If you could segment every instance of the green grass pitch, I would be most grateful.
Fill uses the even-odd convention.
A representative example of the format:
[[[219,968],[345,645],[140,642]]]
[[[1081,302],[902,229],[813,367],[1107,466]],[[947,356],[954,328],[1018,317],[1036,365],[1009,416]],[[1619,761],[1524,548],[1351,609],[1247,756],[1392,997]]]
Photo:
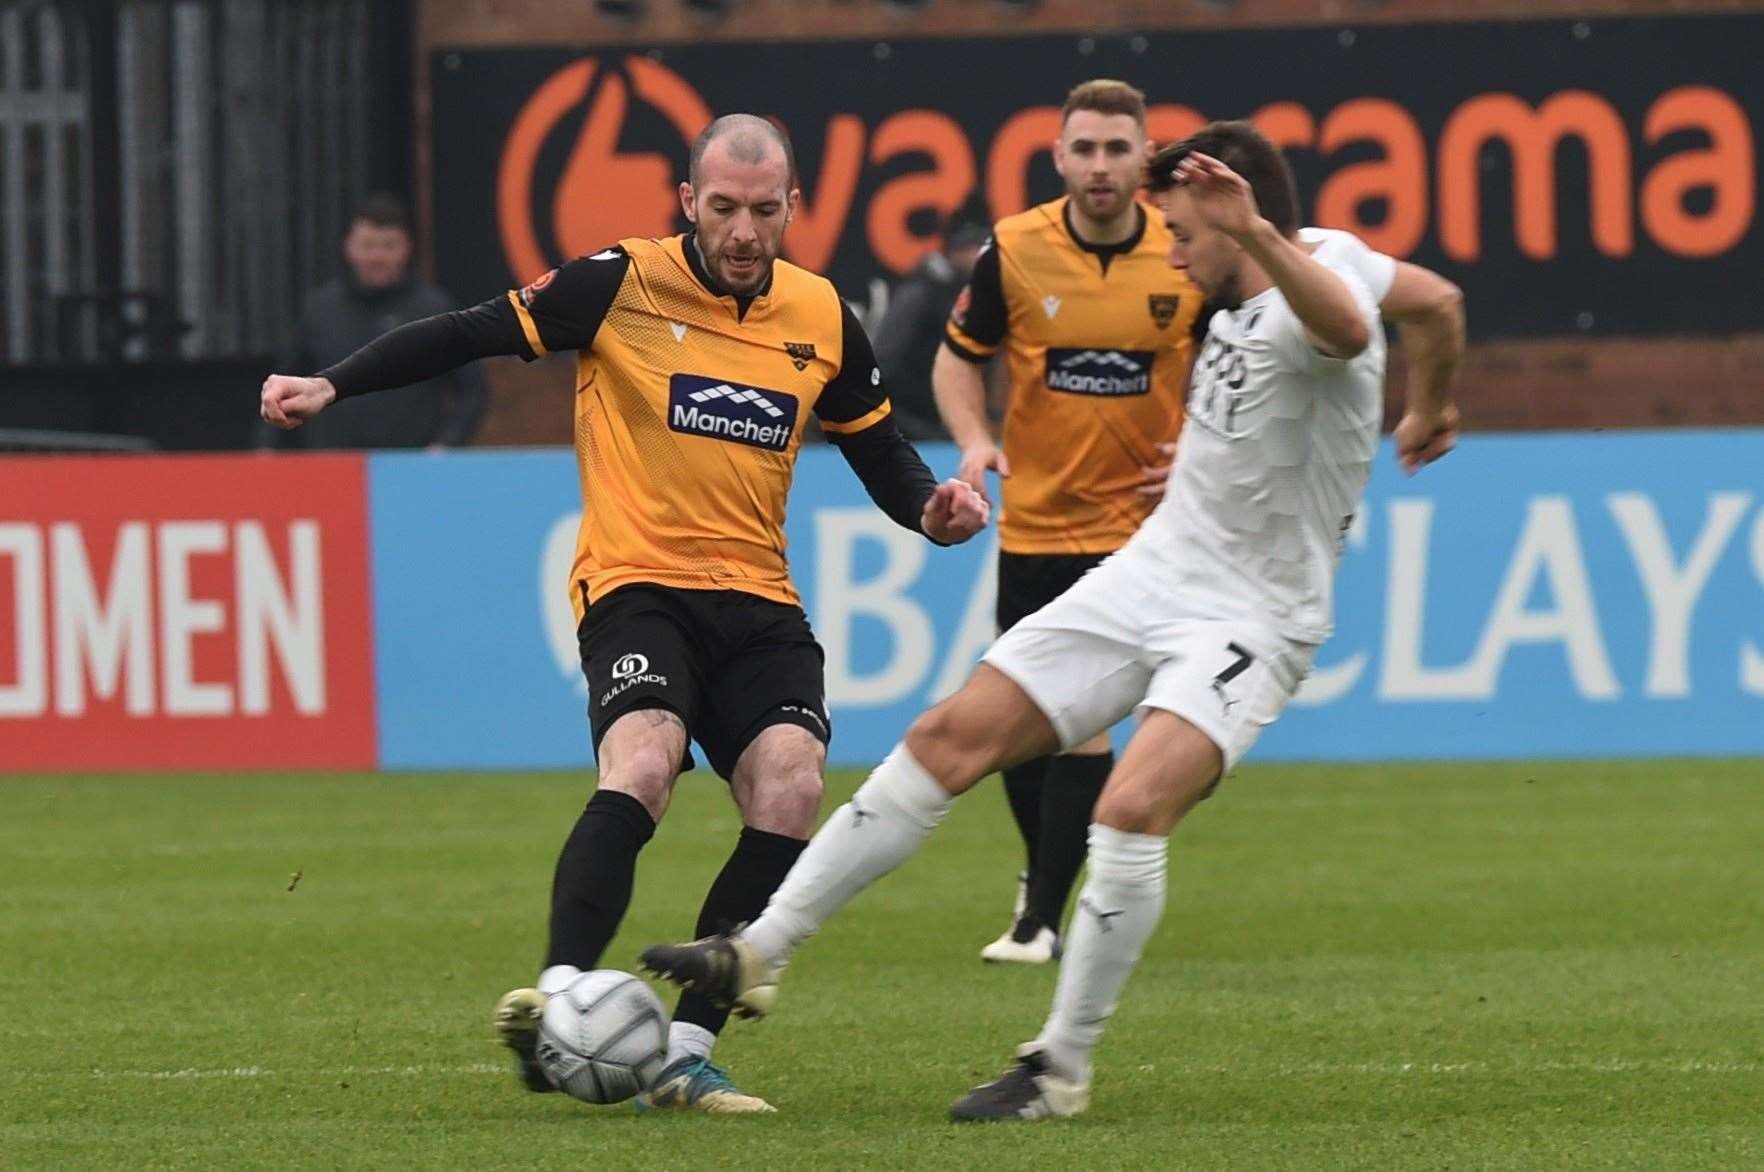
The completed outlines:
[[[731,1025],[717,1053],[743,1085],[779,1104],[777,1117],[736,1119],[637,1113],[519,1092],[487,1027],[493,999],[534,976],[554,853],[587,791],[586,778],[561,775],[4,779],[0,823],[0,1165],[9,1168],[970,1168],[1423,1169],[1764,1168],[1764,762],[1684,762],[1245,768],[1177,834],[1168,912],[1099,1052],[1092,1112],[1077,1121],[961,1129],[943,1119],[952,1097],[994,1073],[1043,1019],[1055,973],[983,968],[975,954],[1002,926],[1016,870],[1015,842],[995,781],[964,801],[920,856],[859,899],[797,958],[771,1020]],[[738,827],[719,782],[692,776],[641,863],[635,905],[606,963],[629,968],[643,943],[683,936]],[[831,779],[830,804],[858,782],[849,771]]]

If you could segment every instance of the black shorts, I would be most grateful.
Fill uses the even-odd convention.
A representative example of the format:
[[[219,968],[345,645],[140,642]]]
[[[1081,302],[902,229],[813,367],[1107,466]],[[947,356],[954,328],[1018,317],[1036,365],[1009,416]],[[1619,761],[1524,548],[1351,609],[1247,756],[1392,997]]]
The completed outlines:
[[[1000,551],[997,576],[996,619],[998,629],[1002,633],[1048,604],[1076,584],[1085,574],[1105,560],[1108,554],[1016,554]]]
[[[620,587],[590,605],[578,630],[579,648],[589,690],[589,716],[596,754],[603,734],[621,715],[638,710],[661,709],[677,713],[720,777],[729,779],[742,752],[765,728],[780,724],[799,725],[827,744],[831,730],[824,703],[823,655],[802,609],[738,591],[705,591],[637,584]],[[689,752],[681,770],[694,766]]]

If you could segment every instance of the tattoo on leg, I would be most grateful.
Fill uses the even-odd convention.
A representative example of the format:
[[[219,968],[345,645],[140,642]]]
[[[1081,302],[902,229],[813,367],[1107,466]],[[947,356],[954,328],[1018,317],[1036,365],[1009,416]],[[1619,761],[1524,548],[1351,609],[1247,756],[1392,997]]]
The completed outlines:
[[[647,709],[631,714],[641,719],[646,728],[655,728],[672,725],[684,730],[684,722],[677,713],[666,709]]]

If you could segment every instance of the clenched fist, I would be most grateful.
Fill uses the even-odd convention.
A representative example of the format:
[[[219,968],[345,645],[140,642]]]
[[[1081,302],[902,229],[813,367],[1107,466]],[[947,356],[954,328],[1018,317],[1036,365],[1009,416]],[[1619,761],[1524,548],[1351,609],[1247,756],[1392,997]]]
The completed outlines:
[[[1410,412],[1404,415],[1393,431],[1399,463],[1405,472],[1412,475],[1422,467],[1443,457],[1455,447],[1459,435],[1460,419],[1458,409],[1453,405],[1448,404],[1436,412]]]
[[[328,379],[320,377],[301,377],[272,374],[263,384],[260,403],[260,413],[263,420],[281,429],[291,430],[329,406],[337,397],[335,388]]]
[[[921,530],[934,541],[948,545],[964,542],[982,530],[987,522],[991,508],[986,499],[966,482],[952,478],[938,485],[924,507],[921,523]]]

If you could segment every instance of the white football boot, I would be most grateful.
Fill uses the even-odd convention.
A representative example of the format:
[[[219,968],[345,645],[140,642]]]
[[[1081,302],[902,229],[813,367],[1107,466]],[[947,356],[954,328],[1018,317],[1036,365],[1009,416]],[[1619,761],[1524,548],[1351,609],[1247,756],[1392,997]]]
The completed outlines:
[[[1026,919],[1028,876],[1025,872],[1018,875],[1017,892],[1010,928],[981,951],[981,960],[990,963],[1011,963],[1031,965],[1046,964],[1058,958],[1060,951],[1058,934],[1052,929]]]

